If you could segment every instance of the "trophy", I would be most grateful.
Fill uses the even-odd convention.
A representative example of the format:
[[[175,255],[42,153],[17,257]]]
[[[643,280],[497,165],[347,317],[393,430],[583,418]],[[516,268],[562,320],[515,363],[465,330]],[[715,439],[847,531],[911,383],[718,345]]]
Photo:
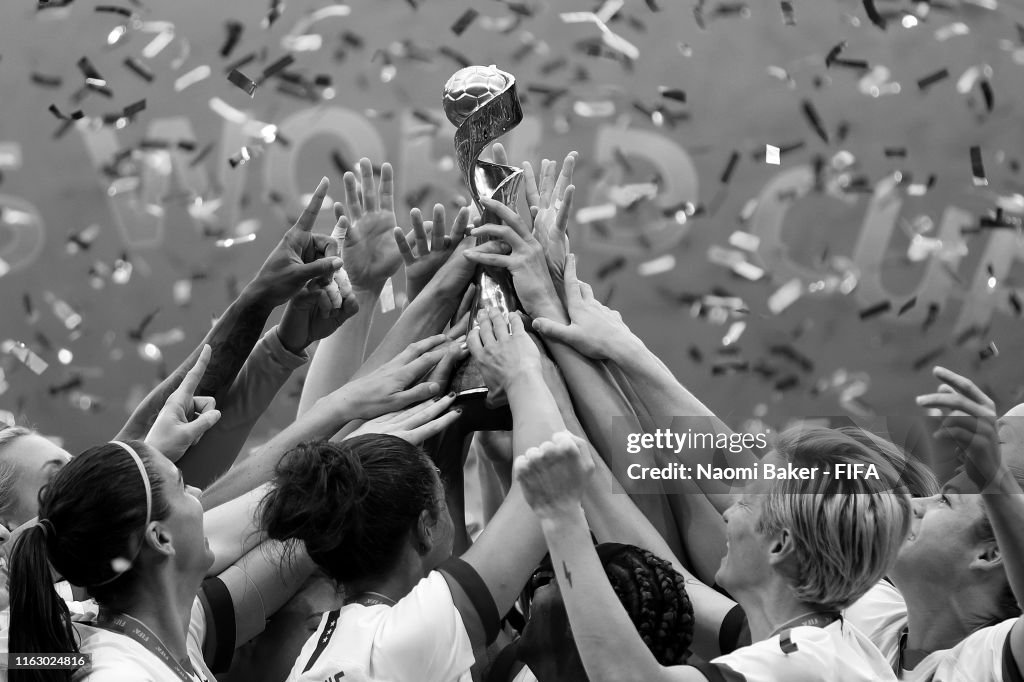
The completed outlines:
[[[485,222],[501,222],[498,218],[480,205],[480,198],[491,198],[509,206],[515,204],[523,172],[520,168],[482,161],[478,158],[485,148],[522,121],[523,112],[517,95],[514,76],[491,66],[468,66],[455,73],[444,86],[443,108],[447,117],[457,129],[454,137],[457,162],[473,199]],[[471,312],[471,323],[475,329],[477,310],[497,307],[507,318],[518,306],[510,274],[504,269],[479,266],[473,280],[477,289]],[[486,398],[487,388],[475,360],[471,356],[454,371],[449,389],[457,394],[459,402]]]

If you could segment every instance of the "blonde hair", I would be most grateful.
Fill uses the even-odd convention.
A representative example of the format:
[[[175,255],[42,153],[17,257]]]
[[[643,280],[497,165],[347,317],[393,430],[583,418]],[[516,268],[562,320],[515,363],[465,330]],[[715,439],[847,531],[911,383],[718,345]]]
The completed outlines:
[[[15,501],[14,491],[18,480],[18,471],[15,465],[0,457],[0,516],[6,515]],[[18,426],[5,426],[0,428],[0,456],[5,447],[21,437],[35,434],[33,430]]]
[[[827,609],[842,609],[861,597],[887,573],[908,533],[911,515],[910,496],[901,480],[901,470],[869,444],[876,440],[855,438],[845,429],[796,427],[781,434],[777,447],[779,455],[794,466],[818,468],[816,477],[808,480],[792,479],[777,480],[766,496],[756,528],[761,534],[788,531],[795,547],[795,563],[790,578],[795,597],[802,602]],[[858,475],[844,476],[834,475],[834,464],[873,464],[879,478],[870,477],[862,468]]]

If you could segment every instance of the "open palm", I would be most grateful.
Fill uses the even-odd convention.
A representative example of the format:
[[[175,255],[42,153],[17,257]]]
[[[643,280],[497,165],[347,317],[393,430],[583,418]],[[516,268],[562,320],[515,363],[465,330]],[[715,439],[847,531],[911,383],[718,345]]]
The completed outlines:
[[[342,258],[354,290],[379,290],[388,278],[394,275],[402,263],[402,257],[393,236],[397,221],[394,210],[394,184],[393,169],[389,163],[384,163],[381,169],[379,189],[374,187],[373,168],[368,158],[362,158],[359,165],[361,179],[357,180],[355,173],[347,172],[344,177],[345,199],[344,216],[340,204],[334,205],[338,220],[333,236],[340,241]]]

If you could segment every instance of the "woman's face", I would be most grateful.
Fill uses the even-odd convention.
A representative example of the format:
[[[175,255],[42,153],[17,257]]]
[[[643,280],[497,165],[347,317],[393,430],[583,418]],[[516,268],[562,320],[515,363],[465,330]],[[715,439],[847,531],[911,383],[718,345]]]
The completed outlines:
[[[773,570],[768,561],[768,546],[771,539],[756,530],[761,514],[761,508],[768,491],[768,484],[760,478],[748,483],[743,493],[739,494],[723,515],[726,522],[726,553],[715,576],[716,583],[726,589],[736,598],[746,588],[754,588]],[[763,461],[779,466],[783,466],[783,460],[775,453],[770,453]]]
[[[983,519],[984,513],[980,494],[961,491],[953,480],[942,488],[941,494],[912,500],[911,531],[900,550],[890,575],[898,586],[902,583],[909,585],[921,581],[954,587],[966,579],[970,562],[976,555],[977,545],[975,533],[976,524]]]
[[[42,436],[32,434],[17,438],[5,446],[1,456],[3,461],[12,465],[15,470],[14,502],[10,509],[0,521],[11,530],[38,516],[39,506],[38,497],[40,491],[71,458],[70,454]]]
[[[182,473],[169,459],[154,449],[150,449],[153,463],[160,475],[162,493],[170,508],[170,513],[161,523],[168,529],[173,539],[175,565],[178,570],[185,573],[195,572],[203,576],[214,561],[214,556],[204,532],[204,517],[202,505],[198,498],[200,491],[196,488],[185,485]]]

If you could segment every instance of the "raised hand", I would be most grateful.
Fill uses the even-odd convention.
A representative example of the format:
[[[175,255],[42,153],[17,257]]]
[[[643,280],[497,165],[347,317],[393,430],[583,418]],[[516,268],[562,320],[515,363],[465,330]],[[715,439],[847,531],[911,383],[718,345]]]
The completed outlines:
[[[346,439],[367,434],[388,434],[396,436],[417,446],[432,437],[441,433],[458,419],[462,412],[461,408],[450,410],[456,396],[451,394],[438,399],[429,399],[404,409],[387,413],[364,423],[347,436]]]
[[[335,282],[325,286],[320,282],[315,280],[310,282],[295,296],[290,300],[280,321],[277,332],[284,347],[297,356],[312,343],[331,335],[335,331],[348,319],[355,315],[360,308],[349,287],[347,296],[343,295]],[[339,300],[333,300],[336,295]]]
[[[361,158],[359,164],[360,178],[351,172],[346,172],[343,179],[345,190],[345,205],[343,211],[340,205],[335,205],[335,212],[338,219],[333,235],[341,246],[341,255],[354,290],[379,292],[388,278],[394,275],[402,263],[402,257],[392,235],[397,225],[394,209],[394,174],[391,164],[385,162],[381,168],[379,187],[375,187],[372,164],[368,158]]]
[[[542,369],[540,351],[525,330],[522,319],[518,314],[512,314],[507,321],[497,308],[480,310],[478,314],[478,326],[469,332],[467,342],[469,351],[480,364],[483,378],[489,390],[507,394],[509,386],[518,379],[532,372],[540,373]]]
[[[329,405],[335,401],[344,401],[350,403],[353,416],[359,419],[372,419],[389,412],[399,410],[437,395],[441,387],[440,382],[421,379],[444,359],[449,350],[447,336],[439,334],[411,344],[394,358],[367,375],[352,381],[321,399]]]
[[[506,268],[512,276],[516,292],[525,310],[533,317],[544,315],[559,317],[565,315],[556,292],[546,261],[543,247],[527,227],[516,211],[499,202],[488,199],[481,199],[481,204],[506,223],[502,225],[488,224],[470,230],[471,236],[479,238],[492,238],[500,240],[512,248],[509,255],[486,253],[482,250],[482,245],[466,250],[465,257],[470,261],[488,266]]]
[[[567,431],[562,431],[553,435],[552,439],[543,443],[538,447],[529,448],[524,455],[516,459],[513,466],[514,476],[521,486],[525,499],[538,517],[542,519],[551,519],[578,511],[581,507],[583,495],[595,467],[591,454],[585,442]]]
[[[195,396],[195,392],[205,371],[211,356],[211,347],[205,344],[196,364],[186,375],[179,386],[168,398],[145,439],[146,443],[157,449],[172,461],[176,461],[210,429],[221,418],[221,413],[215,407],[215,398],[206,396]]]
[[[947,412],[933,436],[949,447],[961,462],[968,477],[982,492],[1002,477],[1010,475],[1001,455],[998,430],[995,421],[995,403],[969,379],[942,367],[935,367],[932,373],[943,382],[938,392],[917,397],[917,403],[923,407],[937,408]]]
[[[313,228],[327,193],[329,182],[325,176],[321,181],[303,212],[295,224],[285,232],[281,240],[265,261],[250,285],[261,301],[271,308],[281,305],[297,294],[309,280],[330,278],[342,265],[342,260],[332,250],[333,241],[329,236],[314,233]]]
[[[544,248],[546,260],[554,278],[563,277],[569,247],[568,238],[566,233],[575,189],[571,183],[572,175],[578,155],[574,151],[566,156],[556,181],[555,176],[555,161],[546,159],[542,160],[539,181],[535,175],[532,165],[528,162],[523,163],[526,186],[526,195],[533,219],[533,233]]]
[[[466,206],[459,210],[453,222],[450,234],[445,235],[446,216],[444,206],[439,203],[434,206],[432,220],[424,222],[420,209],[412,209],[411,214],[412,230],[406,235],[399,226],[393,229],[394,238],[406,266],[407,296],[410,301],[414,299],[441,267],[455,251],[464,238],[469,221],[469,210]]]
[[[565,288],[568,313],[571,323],[567,325],[542,317],[533,320],[533,328],[543,336],[569,345],[585,356],[599,360],[614,360],[635,337],[623,321],[620,314],[604,305],[594,297],[592,289],[588,284],[578,281],[575,256],[570,253],[565,272]]]

